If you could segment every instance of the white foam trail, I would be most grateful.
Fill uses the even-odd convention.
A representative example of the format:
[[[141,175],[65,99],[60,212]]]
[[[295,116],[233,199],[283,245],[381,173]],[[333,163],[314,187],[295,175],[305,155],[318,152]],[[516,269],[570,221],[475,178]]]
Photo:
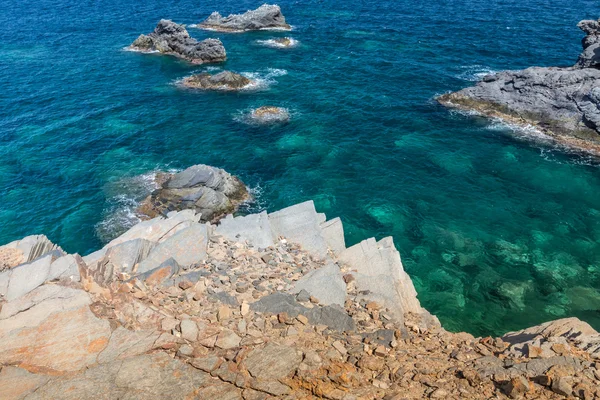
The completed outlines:
[[[129,46],[122,48],[123,51],[133,52],[145,54],[153,54],[160,53],[160,51],[156,50],[144,50],[133,48]]]

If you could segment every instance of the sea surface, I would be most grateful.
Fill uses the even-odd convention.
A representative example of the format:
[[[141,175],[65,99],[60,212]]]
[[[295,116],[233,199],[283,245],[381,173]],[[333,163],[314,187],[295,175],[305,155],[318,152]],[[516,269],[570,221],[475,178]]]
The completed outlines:
[[[141,54],[122,50],[140,34],[151,32],[162,17],[186,24],[198,23],[216,9],[223,14],[259,7],[260,1],[3,0],[0,6],[0,244],[41,232],[70,252],[89,253],[136,221],[135,206],[153,187],[153,173],[158,170],[180,170],[197,162],[218,166],[243,178],[257,197],[244,211],[274,210],[313,198],[318,211],[343,218],[348,245],[370,237],[392,236],[425,307],[438,316],[448,330],[465,330],[477,335],[499,334],[554,319],[576,315],[600,330],[600,161],[556,148],[529,131],[444,109],[433,100],[436,95],[470,85],[489,72],[533,66],[567,66],[576,62],[583,33],[575,26],[579,20],[600,17],[598,0],[481,0],[279,1],[293,31],[226,34],[188,28],[192,37],[222,39],[229,57],[223,65],[195,66],[167,56]],[[174,83],[191,73],[229,69],[259,80],[256,89],[239,93],[205,93],[179,89]],[[293,116],[288,124],[252,125],[246,113],[262,105],[285,106]],[[270,48],[268,39],[289,35],[299,42],[293,49]]]

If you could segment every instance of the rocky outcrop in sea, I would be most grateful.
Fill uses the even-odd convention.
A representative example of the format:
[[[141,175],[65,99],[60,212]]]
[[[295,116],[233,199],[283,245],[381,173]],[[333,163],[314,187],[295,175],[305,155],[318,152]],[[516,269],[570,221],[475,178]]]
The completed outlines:
[[[475,86],[441,96],[437,99],[441,104],[454,108],[478,112],[486,116],[499,118],[518,125],[532,125],[553,138],[556,142],[571,147],[600,154],[600,21],[581,21],[578,26],[587,34],[582,42],[583,50],[576,64],[572,67],[563,68],[553,67],[534,67],[519,71],[506,71],[486,76]]]
[[[191,37],[183,25],[177,24],[169,20],[162,19],[158,24],[153,32],[147,35],[141,34],[132,44],[128,49],[143,52],[158,52],[180,58],[196,64],[213,63],[222,62],[226,60],[226,51],[221,41],[217,39],[207,39],[199,41]]]
[[[192,75],[181,80],[181,85],[186,87],[195,89],[212,90],[235,91],[241,90],[247,88],[255,82],[242,75],[228,71],[222,71],[222,72],[212,75],[208,73],[203,73]]]
[[[205,20],[196,26],[199,28],[229,32],[239,32],[257,30],[275,29],[280,30],[290,30],[291,26],[287,24],[279,6],[264,4],[255,10],[250,10],[242,14],[232,14],[226,17],[221,16],[220,12],[214,12]]]
[[[160,187],[144,200],[138,209],[139,213],[152,218],[162,215],[167,216],[171,211],[194,210],[203,222],[210,221],[214,222],[228,214],[234,213],[242,203],[250,199],[250,195],[246,186],[241,180],[222,169],[204,165],[195,165],[175,174],[157,174],[157,182]]]
[[[0,247],[0,255],[20,251],[0,274],[0,399],[94,399],[117,398],[172,399],[292,399],[321,398],[331,399],[514,398],[556,399],[566,397],[593,399],[600,396],[600,335],[587,324],[574,318],[555,321],[497,338],[477,338],[465,333],[449,333],[418,303],[417,294],[391,238],[368,239],[347,248],[341,219],[318,213],[311,201],[277,211],[222,219],[218,225],[202,222],[194,210],[188,209],[141,222],[103,248],[84,257],[66,253],[43,236],[34,236]]]

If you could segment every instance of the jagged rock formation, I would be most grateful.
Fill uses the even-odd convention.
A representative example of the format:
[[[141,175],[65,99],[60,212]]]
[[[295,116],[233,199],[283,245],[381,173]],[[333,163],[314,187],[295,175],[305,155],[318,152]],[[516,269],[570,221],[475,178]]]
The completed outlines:
[[[186,87],[195,89],[212,90],[237,91],[245,88],[252,84],[253,81],[239,74],[228,71],[224,71],[214,75],[206,73],[197,74],[184,78],[181,82],[182,85]]]
[[[595,153],[600,153],[600,68],[600,23],[596,21],[581,21],[578,26],[588,35],[583,39],[584,50],[575,66],[567,68],[548,68],[534,67],[519,71],[505,71],[484,77],[476,86],[440,96],[437,101],[447,106],[460,109],[475,111],[487,116],[500,118],[521,125],[532,125],[540,129],[561,144]]]
[[[292,28],[287,24],[279,6],[264,4],[255,10],[250,10],[242,14],[232,14],[227,17],[222,17],[220,13],[214,12],[204,21],[196,26],[200,28],[230,32],[234,32],[271,29],[289,30]]]
[[[144,52],[158,52],[180,58],[191,62],[195,64],[212,63],[222,62],[226,60],[226,51],[221,41],[217,39],[206,39],[202,41],[198,41],[190,36],[185,27],[165,19],[159,21],[154,31],[147,35],[142,34],[132,43],[129,49]]]
[[[598,20],[583,20],[578,25],[579,28],[586,33],[586,37],[582,41],[583,51],[579,57],[577,65],[582,68],[596,68],[600,67],[600,19]]]
[[[98,251],[87,256],[68,255],[38,236],[0,247],[0,255],[6,248],[16,248],[35,257],[0,273],[0,281],[22,288],[8,297],[0,285],[0,399],[94,399],[117,398],[172,399],[291,399],[324,398],[328,399],[521,398],[557,399],[562,396],[592,399],[600,395],[600,335],[588,325],[574,318],[556,321],[493,339],[446,332],[432,316],[420,307],[414,289],[390,238],[365,241],[346,249],[340,218],[327,221],[325,215],[317,213],[311,201],[274,212],[224,218],[219,225],[203,224],[192,209],[173,213],[140,223]],[[33,272],[14,275],[14,271],[50,262],[50,273],[30,283]],[[75,262],[59,261],[68,257]]]
[[[290,117],[288,110],[284,108],[271,106],[264,106],[253,110],[250,115],[252,119],[256,121],[261,123],[282,122],[289,121]]]
[[[139,212],[152,218],[161,215],[165,216],[170,212],[191,209],[199,213],[201,221],[215,221],[228,214],[234,213],[238,208],[240,204],[251,198],[244,183],[238,178],[221,169],[205,165],[194,165],[181,172],[174,174],[161,174],[158,178],[161,187],[154,191],[148,198],[144,200],[139,208]]]

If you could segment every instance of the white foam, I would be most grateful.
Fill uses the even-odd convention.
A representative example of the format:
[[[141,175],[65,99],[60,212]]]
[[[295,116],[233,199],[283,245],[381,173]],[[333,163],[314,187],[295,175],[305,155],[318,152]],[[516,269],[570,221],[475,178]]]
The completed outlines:
[[[132,46],[128,46],[121,49],[124,51],[133,52],[145,54],[153,54],[160,53],[160,51],[156,50],[143,50],[138,48],[130,47]]]
[[[154,191],[158,188],[156,180],[158,169],[144,174],[132,177],[123,178],[105,185],[104,190],[107,200],[107,206],[104,212],[104,218],[95,227],[97,237],[104,243],[110,241],[141,221],[141,217],[136,211],[142,201]],[[169,173],[178,172],[175,170],[170,170]]]
[[[279,42],[274,39],[261,40],[257,40],[257,43],[264,46],[274,48],[290,48],[297,47],[299,43],[299,41],[295,39],[291,38],[287,38],[290,40],[290,44],[288,45],[283,44]]]
[[[484,78],[487,75],[493,74],[498,72],[494,70],[484,66],[478,65],[472,65],[470,66],[463,66],[459,67],[464,71],[454,76],[457,77],[456,78],[472,82],[477,82]]]

